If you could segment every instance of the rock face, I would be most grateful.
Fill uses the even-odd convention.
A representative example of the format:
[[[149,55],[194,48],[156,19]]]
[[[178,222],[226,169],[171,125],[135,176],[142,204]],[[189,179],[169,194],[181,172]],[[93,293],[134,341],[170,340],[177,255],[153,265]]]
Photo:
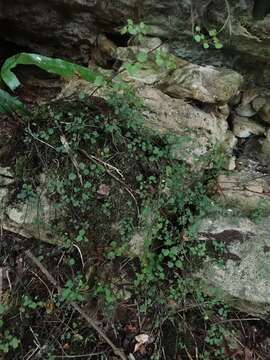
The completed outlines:
[[[149,108],[145,112],[145,125],[155,131],[161,134],[171,133],[180,137],[186,136],[187,140],[175,146],[174,156],[176,159],[187,160],[190,164],[194,163],[195,159],[201,155],[205,155],[212,149],[214,145],[226,143],[228,124],[226,120],[227,116],[217,109],[216,112],[204,110],[200,109],[194,105],[190,104],[183,99],[174,99],[163,93],[159,90],[147,86],[138,90],[137,94],[144,99],[145,105]]]
[[[228,206],[232,206],[242,210],[244,214],[245,213],[256,210],[261,207],[270,211],[270,197],[268,196],[269,192],[270,184],[270,180],[269,176],[254,173],[246,170],[247,171],[236,171],[229,174],[220,175],[217,181],[218,185],[219,193],[218,197]]]
[[[246,218],[233,218],[229,215],[225,216],[205,219],[201,225],[199,235],[201,241],[216,241],[223,244],[227,249],[225,266],[217,265],[217,261],[210,258],[206,261],[202,270],[197,276],[204,280],[208,287],[212,286],[219,289],[227,300],[240,310],[248,312],[255,315],[266,315],[270,308],[270,290],[269,286],[270,276],[270,217],[265,218],[264,221],[257,225]]]
[[[147,22],[153,25],[152,31],[160,35],[165,34],[167,35],[176,28],[177,19],[176,14],[180,17],[186,13],[188,17],[190,6],[190,1],[184,1],[183,4],[175,0],[159,0],[155,1],[151,0],[144,1],[130,0],[54,0],[50,1],[40,0],[35,1],[27,0],[13,0],[12,5],[4,1],[1,2],[0,7],[1,38],[14,42],[20,46],[25,46],[43,54],[73,58],[77,56],[81,51],[82,58],[88,52],[95,42],[97,34],[102,33],[111,33],[119,31],[119,26],[123,26],[128,18],[139,19],[143,16]]]
[[[13,232],[27,238],[33,238],[54,244],[60,243],[60,239],[58,239],[52,231],[51,224],[56,217],[56,211],[51,203],[46,196],[45,187],[39,189],[38,196],[31,200],[19,199],[18,198],[10,202],[14,189],[15,183],[15,179],[11,168],[4,167],[0,167],[0,213],[2,228],[5,230]]]
[[[122,79],[133,86],[138,96],[143,99],[146,107],[144,112],[145,120],[145,126],[155,132],[162,134],[170,133],[180,138],[187,137],[187,142],[176,145],[173,156],[179,160],[184,160],[191,164],[201,155],[206,155],[216,145],[221,145],[226,153],[231,152],[235,142],[234,136],[228,129],[227,119],[231,111],[227,103],[232,97],[237,95],[243,80],[241,75],[231,69],[220,69],[210,66],[201,67],[169,54],[177,69],[171,70],[157,65],[151,55],[135,74],[130,74],[125,70],[121,71]],[[94,86],[81,80],[72,79],[64,88],[59,97],[63,97],[82,92],[90,95]],[[133,61],[140,50],[137,46],[119,47],[114,52],[115,58],[124,62]],[[97,95],[106,97],[104,89],[99,89]],[[233,163],[229,163],[228,168],[234,167]]]
[[[270,52],[270,17],[266,16],[263,20],[254,21],[253,17],[246,16],[246,23],[244,24],[240,21],[235,23],[232,30],[232,36],[230,39],[230,43],[228,46],[240,52],[254,56],[262,60],[266,60],[269,56]]]
[[[136,92],[137,94],[143,98],[146,106],[155,114],[155,119],[151,116],[151,112],[147,114],[148,118],[146,121],[146,126],[148,121],[150,122],[150,126],[158,130],[159,132],[164,133],[168,130],[176,134],[181,134],[182,130],[189,128],[189,129],[198,130],[205,134],[214,143],[218,141],[223,142],[225,138],[228,125],[226,120],[227,116],[217,109],[216,114],[212,111],[207,112],[207,108],[204,110],[190,104],[183,99],[174,99],[163,93],[160,90],[149,87],[144,87]]]
[[[235,116],[233,120],[233,131],[234,135],[240,138],[247,138],[251,136],[252,135],[264,135],[266,131],[265,127],[262,125],[248,118],[239,116]]]
[[[142,20],[152,26],[151,35],[168,38],[176,34],[185,34],[191,41],[192,35],[191,5],[197,24],[205,24],[206,16],[210,23],[221,22],[216,27],[223,27],[225,19],[228,15],[227,29],[230,31],[224,31],[222,41],[227,47],[243,53],[252,55],[263,60],[268,60],[270,52],[270,18],[265,11],[257,18],[253,10],[258,1],[253,0],[229,1],[229,9],[223,0],[210,1],[206,0],[186,0],[182,1],[174,0],[60,0],[41,0],[14,0],[11,4],[3,0],[0,5],[0,27],[2,39],[13,42],[20,46],[28,48],[46,55],[65,57],[86,61],[90,51],[94,45],[98,34],[119,34],[119,27],[123,26],[128,18],[132,18],[136,22]]]
[[[184,99],[191,99],[199,101],[203,103],[220,104],[225,104],[233,97],[237,95],[240,88],[243,82],[243,77],[238,73],[230,69],[221,69],[211,66],[200,66],[184,60],[170,54],[170,58],[174,64],[176,68],[175,70],[169,70],[165,68],[158,67],[153,58],[149,57],[147,61],[141,65],[141,69],[132,76],[128,75],[124,73],[126,80],[137,81],[148,85],[152,85],[173,98]],[[121,47],[116,50],[115,55],[117,59],[125,62],[129,61],[136,62],[136,55],[139,51],[138,47],[132,46],[130,47]],[[143,51],[149,51],[147,48]]]
[[[188,63],[185,65],[175,70],[171,76],[160,82],[159,87],[161,90],[173,97],[180,98],[191,98],[206,103],[226,103],[236,94],[242,83],[243,79],[241,75],[231,70],[223,69],[218,69],[211,66],[204,66],[204,67]]]
[[[259,114],[260,118],[269,125],[270,125],[270,100],[268,97],[267,101],[261,109],[260,108]]]

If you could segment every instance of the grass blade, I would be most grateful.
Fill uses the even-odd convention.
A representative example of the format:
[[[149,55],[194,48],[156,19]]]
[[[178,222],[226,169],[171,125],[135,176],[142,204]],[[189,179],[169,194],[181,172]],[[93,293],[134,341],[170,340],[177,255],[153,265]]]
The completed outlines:
[[[27,109],[23,103],[15,97],[10,95],[9,93],[1,89],[0,90],[0,113],[15,113],[13,112],[20,114],[27,114],[29,113]]]
[[[37,54],[25,53],[20,53],[7,59],[4,63],[1,69],[1,78],[5,83],[11,90],[15,90],[20,85],[20,81],[12,71],[17,65],[34,65],[50,73],[56,74],[65,77],[79,76],[85,80],[94,83],[96,79],[100,74],[82,66],[61,59],[53,58],[48,57]]]

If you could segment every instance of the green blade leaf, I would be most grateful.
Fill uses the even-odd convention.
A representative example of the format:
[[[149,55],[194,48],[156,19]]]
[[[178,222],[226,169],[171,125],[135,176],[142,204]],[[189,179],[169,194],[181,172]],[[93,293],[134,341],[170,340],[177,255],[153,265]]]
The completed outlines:
[[[10,94],[5,91],[0,89],[0,113],[10,113],[15,112],[21,114],[29,114],[28,110],[27,109],[24,104],[15,97],[10,95]]]
[[[67,61],[55,58],[46,57],[38,54],[24,53],[20,53],[7,59],[4,63],[1,69],[1,75],[2,79],[5,83],[11,90],[15,90],[20,85],[20,81],[12,71],[17,65],[35,65],[44,70],[50,73],[56,74],[65,77],[79,76],[85,80],[93,83],[100,74],[91,70],[87,68]]]

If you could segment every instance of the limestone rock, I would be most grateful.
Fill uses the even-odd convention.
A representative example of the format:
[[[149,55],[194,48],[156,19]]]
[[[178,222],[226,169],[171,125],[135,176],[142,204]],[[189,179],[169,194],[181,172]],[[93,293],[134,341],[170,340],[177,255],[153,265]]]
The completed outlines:
[[[226,154],[225,163],[223,164],[223,168],[230,171],[234,170],[236,166],[236,158],[237,157],[233,156],[233,151],[236,145],[238,140],[237,139],[232,132],[228,130],[226,134],[225,138],[222,144],[222,146],[225,156]]]
[[[75,59],[85,57],[94,45],[98,34],[119,34],[119,29],[129,18],[136,19],[141,19],[143,14],[144,22],[151,25],[151,35],[167,38],[178,33],[188,33],[190,42],[191,29],[190,8],[194,6],[196,21],[204,19],[206,11],[211,25],[214,21],[220,22],[220,27],[224,25],[224,19],[228,11],[223,0],[210,1],[200,0],[193,1],[189,0],[182,1],[174,0],[146,0],[143,4],[138,0],[53,0],[49,1],[37,0],[35,2],[19,0],[13,0],[12,5],[5,1],[0,2],[0,21],[3,25],[1,32],[2,39],[16,43],[21,46],[26,46],[35,51],[44,54]],[[267,61],[270,53],[269,48],[270,37],[269,24],[269,16],[256,22],[252,17],[252,12],[255,0],[230,1],[230,36],[225,32],[223,41],[225,45],[239,52],[252,55]]]
[[[233,70],[223,69],[218,69],[211,66],[201,66],[189,63],[188,63],[183,66],[176,69],[171,75],[160,81],[158,88],[169,95],[176,98],[191,98],[206,103],[227,103],[233,96],[237,94],[241,85],[243,80],[242,76]]]
[[[14,183],[15,181],[12,171],[10,167],[0,167],[0,187],[8,186],[9,185]]]
[[[253,87],[246,90],[242,93],[242,97],[241,102],[244,106],[245,105],[252,103],[258,96],[258,92],[256,88]]]
[[[251,117],[255,115],[256,113],[256,112],[253,108],[250,103],[246,104],[241,104],[236,108],[236,112],[239,116],[244,117]]]
[[[141,51],[147,53],[148,58],[145,62],[140,64],[140,69],[133,74],[131,74],[124,70],[124,68],[121,69],[121,75],[123,79],[128,82],[132,82],[136,87],[136,83],[140,84],[153,85],[159,82],[163,78],[169,75],[170,71],[166,68],[157,65],[155,61],[155,57],[151,52],[149,55],[149,49],[138,46],[131,46],[127,47],[118,47],[116,51],[116,58],[124,63],[137,63],[137,54]],[[183,64],[186,64],[186,61],[176,57],[172,54],[167,54],[172,57],[177,67],[178,66],[183,66]]]
[[[44,196],[39,201],[31,204],[20,202],[12,202],[9,206],[5,208],[3,219],[3,228],[7,230],[28,238],[33,238],[54,244],[60,244],[60,239],[57,239],[50,226],[52,221],[55,220],[55,212],[52,208],[52,206]]]
[[[241,20],[236,17],[235,16],[235,21],[232,27],[232,34],[229,39],[226,39],[228,42],[227,46],[232,49],[244,54],[248,54],[255,57],[257,60],[259,59],[263,61],[268,60],[270,52],[269,50],[270,36],[270,18],[266,17],[264,20],[258,21],[253,21],[252,17],[247,18],[247,24],[241,24]]]
[[[36,197],[31,200],[20,200],[12,196],[14,189],[13,185],[15,181],[13,174],[12,169],[8,168],[0,168],[0,209],[1,225],[4,230],[10,231],[25,237],[38,239],[49,243],[56,244],[61,242],[53,232],[50,225],[52,221],[56,219],[56,211],[53,205],[46,196],[46,192],[45,190],[46,186],[44,182],[44,177],[40,176],[40,181],[45,187],[39,189]]]
[[[97,46],[99,50],[100,50],[102,55],[112,58],[116,57],[115,56],[116,51],[117,47],[115,44],[104,35],[103,34],[99,34],[97,38]]]
[[[119,34],[119,30],[129,18],[141,18],[142,4],[136,0],[58,0],[47,1],[39,0],[33,1],[13,0],[12,5],[4,1],[0,6],[0,22],[5,25],[1,31],[1,37],[7,40],[26,47],[46,55],[63,57],[88,61],[87,57],[95,43],[98,34]],[[143,4],[144,22],[151,25],[151,35],[167,37],[179,27],[179,18],[188,19],[190,15],[190,4],[173,0],[151,0]]]
[[[123,71],[121,74],[123,80],[127,82],[132,83],[133,87],[137,87],[141,85],[142,84],[149,85],[153,85],[157,83],[160,79],[161,77],[162,71],[155,66],[150,65],[152,64],[147,63],[143,64],[142,68],[132,75],[127,72],[128,71]],[[164,72],[168,72],[165,69]]]
[[[186,137],[187,141],[179,144],[175,149],[174,156],[179,159],[185,159],[191,162],[198,156],[207,154],[209,150],[211,150],[215,144],[221,144],[226,141],[228,125],[226,120],[227,116],[218,111],[218,112],[209,111],[200,109],[194,105],[192,105],[182,99],[174,99],[163,93],[160,90],[149,87],[144,87],[137,90],[137,94],[144,99],[145,104],[148,109],[144,112],[145,118],[145,125],[155,131],[161,134],[170,133],[180,137]]]
[[[161,49],[165,51],[169,51],[169,47],[167,44],[163,44],[163,42],[160,38],[156,37],[151,37],[147,36],[142,39],[141,46],[142,46],[150,50],[157,49]]]
[[[126,47],[117,47],[116,50],[115,55],[116,59],[120,60],[123,62],[135,62],[136,60],[136,55],[140,50],[145,52],[149,51],[147,50],[149,49],[138,46],[130,46]]]
[[[251,135],[263,135],[266,131],[265,127],[258,123],[248,118],[239,116],[235,116],[233,120],[233,131],[234,135],[240,138],[246,138],[250,136]]]
[[[61,92],[58,95],[56,99],[73,98],[77,99],[79,95],[88,96],[92,96],[92,95],[94,91],[95,96],[99,96],[100,97],[105,98],[106,91],[110,90],[109,89],[108,87],[104,86],[100,88],[95,85],[94,84],[82,79],[74,78],[72,79],[67,81],[63,84]],[[112,77],[113,73],[111,70],[106,70],[98,68],[96,69],[103,75],[108,78]]]
[[[233,171],[236,167],[236,157],[234,156],[232,156],[228,158],[223,167],[225,167],[223,168],[229,171]]]
[[[204,281],[207,292],[212,288],[216,288],[230,304],[239,309],[255,315],[266,316],[270,309],[270,290],[269,286],[270,276],[270,217],[267,217],[257,225],[245,217],[236,218],[229,215],[224,216],[210,217],[203,220],[199,230],[199,240],[208,242],[215,241],[226,247],[225,266],[218,265],[216,259],[209,257],[205,262],[201,271],[197,275]]]
[[[257,112],[261,110],[265,104],[266,102],[266,98],[264,97],[258,96],[260,97],[255,98],[252,102],[252,106],[255,111]]]
[[[270,130],[268,130],[266,136],[266,137],[263,142],[262,145],[262,152],[267,158],[268,156],[269,162],[270,160]]]
[[[238,140],[237,139],[232,132],[228,130],[226,133],[225,139],[224,140],[222,144],[223,148],[225,153],[230,154],[232,154],[233,150],[237,144]]]
[[[218,199],[229,206],[237,207],[243,211],[243,213],[249,213],[254,210],[258,209],[259,207],[263,206],[265,210],[270,211],[270,198],[268,192],[270,180],[269,176],[261,176],[261,174],[257,174],[250,172],[246,170],[240,171],[235,171],[228,174],[223,174],[218,177],[217,186],[219,192]]]
[[[265,122],[269,124],[270,124],[270,102],[268,98],[267,101],[265,104],[260,110],[258,114],[261,119]]]
[[[209,138],[215,142],[218,141],[222,142],[225,138],[228,126],[226,118],[222,113],[204,110],[190,104],[182,99],[174,99],[163,93],[160,90],[149,87],[143,87],[137,91],[137,94],[143,98],[145,102],[145,105],[149,107],[151,111],[148,118],[149,122],[149,126],[154,126],[160,132],[164,133],[169,130],[176,134],[181,134],[183,129],[187,128],[192,129],[199,129],[207,133]]]
[[[143,234],[136,232],[132,237],[129,243],[130,247],[130,249],[129,249],[131,253],[128,255],[133,256],[141,256],[144,254],[145,248],[145,234]]]

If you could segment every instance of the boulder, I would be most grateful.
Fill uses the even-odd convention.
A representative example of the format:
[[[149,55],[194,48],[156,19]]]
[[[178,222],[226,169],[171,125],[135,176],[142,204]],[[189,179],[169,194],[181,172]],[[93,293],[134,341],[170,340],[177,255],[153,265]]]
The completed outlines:
[[[247,214],[261,207],[266,211],[267,209],[270,213],[270,198],[269,194],[270,182],[270,176],[268,176],[253,172],[246,169],[241,171],[234,171],[230,173],[220,175],[217,180],[218,195],[215,197],[228,206],[238,207],[242,212]]]
[[[137,95],[142,98],[146,107],[144,112],[145,122],[145,126],[155,132],[162,134],[170,133],[181,139],[186,138],[185,142],[181,141],[181,145],[175,146],[174,156],[179,159],[184,159],[191,163],[201,155],[206,155],[216,145],[222,145],[226,153],[231,153],[236,140],[232,133],[228,129],[227,118],[230,112],[228,105],[210,105],[206,104],[200,107],[193,103],[184,99],[179,99],[173,98],[154,87],[162,75],[164,70],[154,69],[155,73],[147,73],[145,68],[133,75],[122,74],[124,79],[129,82],[135,89]],[[67,83],[58,98],[70,97],[79,93],[92,94],[94,86],[82,80],[74,79]],[[106,92],[102,87],[94,95],[106,98]]]
[[[149,53],[148,58],[144,63],[140,64],[140,69],[134,74],[130,74],[126,71],[122,71],[121,74],[125,81],[136,82],[152,85],[173,98],[184,99],[191,99],[205,103],[220,104],[227,104],[231,98],[238,94],[241,85],[243,81],[242,75],[232,70],[226,69],[221,69],[211,66],[201,66],[194,64],[175,56],[167,51],[167,56],[175,69],[168,69],[164,66],[158,66],[155,61],[155,55]],[[128,47],[118,47],[115,52],[115,57],[119,60],[125,63],[129,62],[134,63],[138,60],[136,56],[140,51],[149,52],[147,48],[141,48],[138,46],[130,46]],[[166,49],[163,50],[165,58],[166,58]],[[253,109],[253,115],[255,114]]]
[[[255,115],[256,114],[256,110],[252,107],[250,103],[246,104],[241,104],[236,108],[236,112],[238,116],[243,117],[251,117]]]
[[[266,131],[266,128],[252,119],[246,118],[248,117],[235,116],[233,119],[233,131],[234,135],[240,138],[246,138],[252,135],[264,135]]]
[[[2,229],[18,234],[27,238],[33,238],[53,244],[60,244],[61,242],[59,238],[53,233],[51,224],[56,218],[56,210],[55,208],[46,195],[46,184],[39,188],[36,196],[28,200],[14,197],[15,181],[14,175],[11,168],[0,167],[0,213]]]
[[[130,73],[123,67],[120,69],[122,78],[126,81],[133,83],[136,87],[136,83],[142,83],[148,85],[156,85],[164,78],[170,76],[171,71],[164,66],[158,66],[155,60],[155,56],[153,53],[149,53],[149,48],[145,47],[137,46],[130,46],[126,47],[118,47],[115,55],[116,59],[124,63],[131,63],[135,64],[137,61],[137,56],[140,51],[147,53],[147,60],[140,64],[140,68],[133,74]],[[171,60],[176,67],[181,67],[187,63],[186,61],[173,55],[174,54],[169,53],[167,49],[163,49],[163,53],[167,55]]]
[[[252,105],[253,109],[257,112],[261,110],[265,104],[266,102],[266,98],[261,96],[259,96],[252,101]]]
[[[229,138],[228,131],[227,115],[217,108],[215,112],[211,109],[209,110],[200,108],[187,102],[183,99],[175,99],[170,97],[159,90],[148,86],[144,86],[137,90],[137,94],[143,99],[146,106],[144,113],[145,121],[145,126],[160,134],[171,134],[183,140],[175,144],[175,148],[173,152],[173,156],[178,159],[185,160],[192,164],[202,155],[207,155],[215,146],[224,144],[225,148]],[[204,166],[202,161],[201,166]]]
[[[270,278],[270,217],[266,217],[257,225],[247,218],[231,216],[228,211],[226,215],[206,218],[202,221],[199,231],[199,240],[209,242],[215,242],[226,249],[223,255],[225,265],[221,265],[215,257],[209,257],[204,263],[201,270],[197,275],[205,284],[206,291],[210,293],[213,288],[221,293],[223,298],[232,305],[240,310],[259,316],[266,316],[270,309],[270,290],[269,286]]]
[[[175,134],[182,134],[183,129],[201,130],[214,144],[219,141],[222,142],[225,140],[228,125],[226,120],[227,116],[217,109],[215,113],[211,108],[209,112],[207,108],[203,109],[191,104],[183,99],[174,99],[157,89],[153,89],[152,87],[145,86],[137,90],[137,95],[144,99],[144,102],[150,111],[144,113],[147,117],[146,124],[155,129],[161,133],[165,133],[166,131],[170,131]]]
[[[160,81],[158,88],[170,96],[177,98],[188,98],[200,101],[204,103],[227,103],[231,98],[237,94],[242,83],[243,79],[241,75],[233,70],[225,69],[220,69],[210,66],[200,66],[195,64],[187,63],[182,66],[177,68],[171,75]]]
[[[222,41],[227,47],[246,54],[250,54],[262,60],[268,60],[270,52],[270,21],[267,12],[258,18],[253,19],[254,0],[232,1],[226,2],[222,0],[211,1],[207,0],[186,0],[182,1],[174,0],[139,0],[52,0],[48,1],[40,0],[15,0],[10,4],[2,0],[0,8],[1,38],[45,55],[64,57],[86,61],[92,49],[96,43],[97,34],[110,34],[115,41],[121,43],[119,35],[119,28],[125,24],[129,17],[136,22],[143,21],[151,26],[151,35],[167,39],[172,37],[179,38],[183,35],[190,44],[192,37],[192,20],[206,28],[210,28],[209,24],[216,24],[217,28],[223,28],[230,30],[221,32]],[[193,17],[189,16],[193,8]],[[210,23],[205,23],[206,17]]]
[[[270,124],[270,103],[269,99],[270,101],[269,97],[266,101],[266,102],[263,107],[262,106],[258,114],[261,119],[268,124]]]
[[[179,28],[179,18],[190,19],[190,0],[179,3],[177,0],[149,0],[145,1],[129,0],[53,0],[49,1],[39,0],[34,1],[28,0],[14,0],[11,5],[3,0],[0,5],[0,12],[1,34],[2,39],[13,42],[22,47],[24,46],[42,54],[64,57],[75,59],[89,57],[91,49],[95,44],[97,35],[101,33],[108,34],[119,34],[119,28],[126,24],[127,19],[131,18],[136,22],[140,21],[143,15],[144,21],[152,26],[152,35],[163,36],[167,37]]]
[[[264,140],[262,144],[262,152],[268,159],[269,165],[270,163],[270,130],[268,130],[266,134],[266,138]]]
[[[251,17],[246,17],[245,23],[241,22],[241,18],[235,15],[235,20],[232,27],[231,31],[231,35],[228,39],[224,39],[228,47],[236,51],[244,54],[248,54],[254,57],[254,59],[265,61],[269,58],[270,52],[270,18],[268,15],[265,19],[256,21]]]
[[[51,226],[52,221],[55,220],[55,213],[53,210],[52,206],[45,197],[41,197],[38,202],[29,203],[27,202],[13,202],[5,208],[3,219],[3,229],[13,232],[27,238],[32,238],[53,244],[61,244],[60,240],[53,234]]]

